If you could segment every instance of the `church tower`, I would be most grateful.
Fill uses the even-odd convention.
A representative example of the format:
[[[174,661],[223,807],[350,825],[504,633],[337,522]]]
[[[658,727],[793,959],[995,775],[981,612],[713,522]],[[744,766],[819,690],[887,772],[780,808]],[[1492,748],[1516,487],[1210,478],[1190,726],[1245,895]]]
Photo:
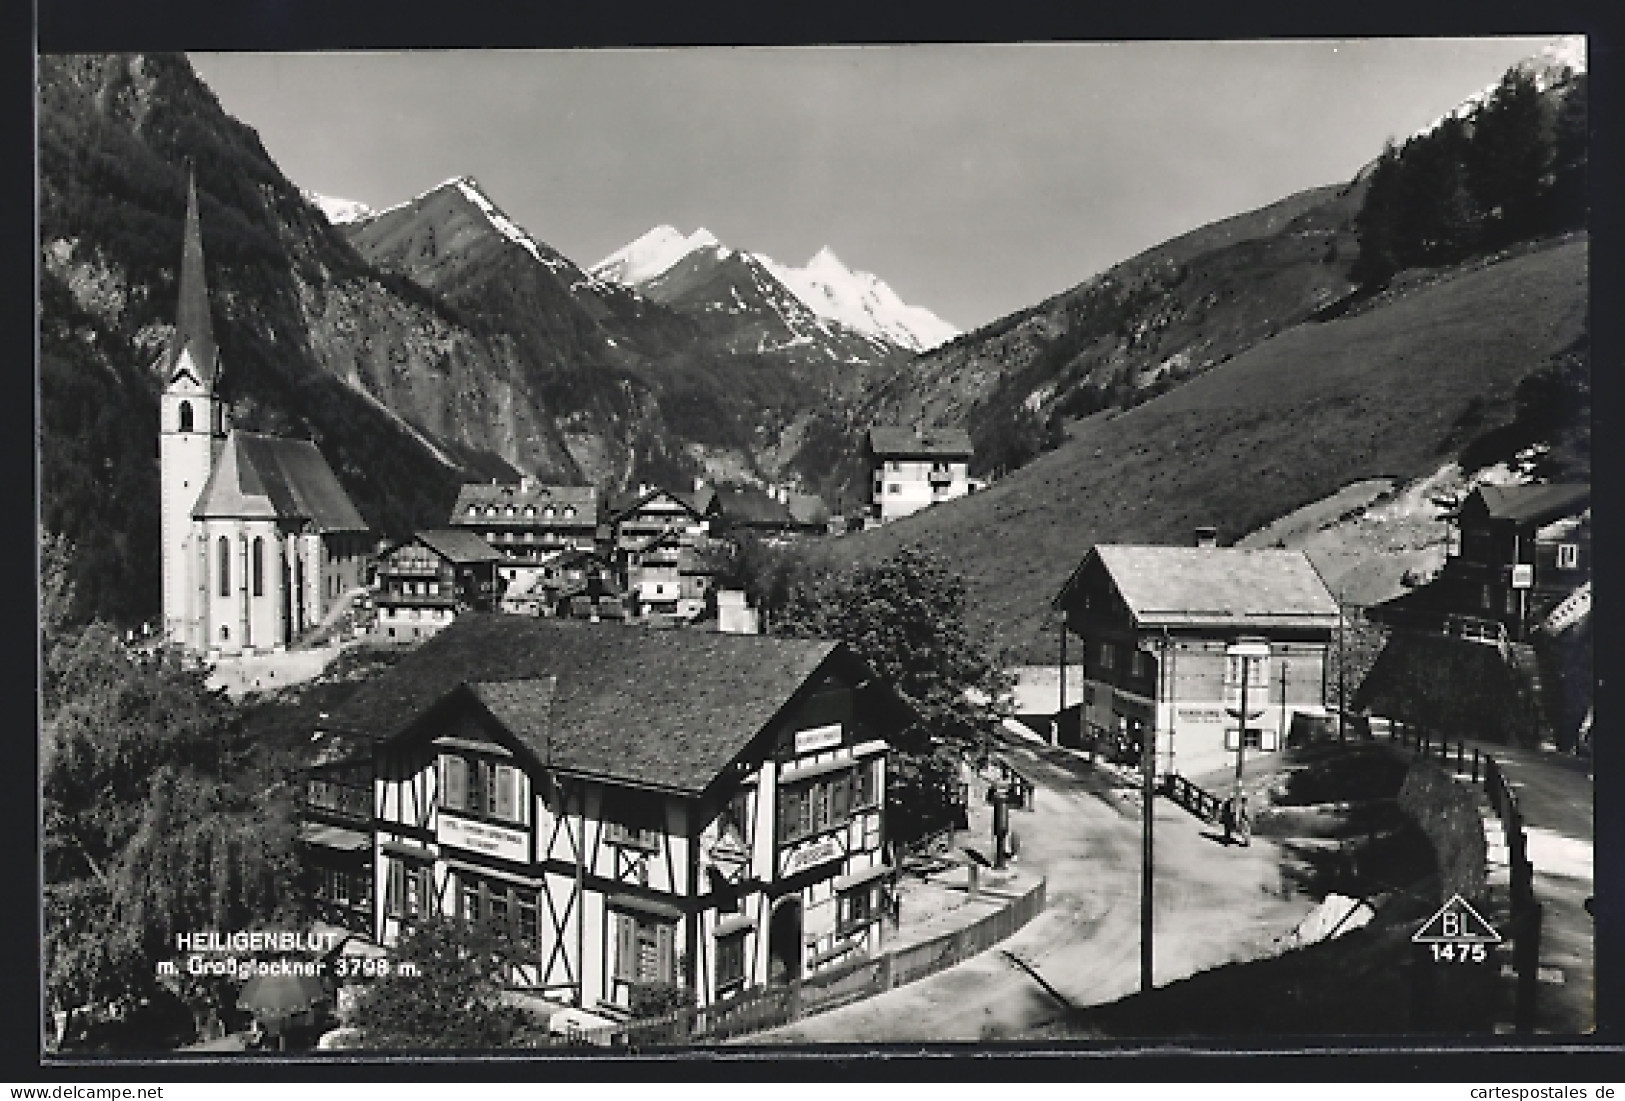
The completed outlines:
[[[213,333],[206,284],[195,178],[189,178],[176,331],[157,365],[163,382],[160,409],[161,525],[163,626],[168,641],[195,650],[203,649],[208,593],[200,543],[195,535],[191,512],[227,439],[227,415],[220,388],[219,356]]]

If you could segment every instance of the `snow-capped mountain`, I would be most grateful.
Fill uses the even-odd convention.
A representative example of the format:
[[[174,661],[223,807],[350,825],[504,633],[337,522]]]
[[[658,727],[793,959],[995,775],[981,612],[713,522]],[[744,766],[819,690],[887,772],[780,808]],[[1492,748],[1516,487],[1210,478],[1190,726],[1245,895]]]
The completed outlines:
[[[1587,41],[1584,35],[1560,36],[1545,45],[1535,54],[1516,64],[1513,68],[1533,77],[1537,90],[1545,91],[1567,78],[1587,71]],[[1497,79],[1466,98],[1452,109],[1415,132],[1411,137],[1420,137],[1434,131],[1449,118],[1464,119],[1488,100],[1500,84],[1502,79]]]
[[[720,263],[736,256],[751,260],[817,318],[912,351],[924,351],[957,336],[959,331],[927,309],[905,304],[887,284],[870,273],[850,270],[830,249],[824,248],[802,267],[791,267],[762,254],[731,251],[703,227],[686,236],[667,224],[653,229],[591,267],[593,276],[645,291],[690,258],[703,257],[710,263]]]
[[[595,277],[628,286],[636,286],[666,271],[690,253],[703,248],[716,248],[725,254],[718,241],[710,232],[702,227],[686,237],[670,225],[660,225],[597,263],[590,270]]]
[[[879,336],[916,351],[925,351],[957,336],[959,331],[924,307],[906,305],[886,283],[871,273],[851,270],[826,246],[800,269],[781,265],[764,256],[760,258],[769,271],[815,313],[862,332]]]
[[[324,195],[304,188],[299,188],[305,199],[320,209],[330,222],[336,226],[347,224],[365,219],[373,215],[373,211],[366,204],[356,201]]]

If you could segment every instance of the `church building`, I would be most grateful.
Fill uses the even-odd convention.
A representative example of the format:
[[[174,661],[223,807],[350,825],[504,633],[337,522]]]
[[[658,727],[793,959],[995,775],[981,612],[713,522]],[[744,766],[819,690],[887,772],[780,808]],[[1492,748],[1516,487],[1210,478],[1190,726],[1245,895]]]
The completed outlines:
[[[325,620],[350,591],[364,585],[370,535],[368,527],[313,443],[232,429],[208,302],[195,180],[189,184],[176,330],[157,366],[163,380],[160,413],[162,591],[165,639],[190,651],[212,656],[279,650]]]

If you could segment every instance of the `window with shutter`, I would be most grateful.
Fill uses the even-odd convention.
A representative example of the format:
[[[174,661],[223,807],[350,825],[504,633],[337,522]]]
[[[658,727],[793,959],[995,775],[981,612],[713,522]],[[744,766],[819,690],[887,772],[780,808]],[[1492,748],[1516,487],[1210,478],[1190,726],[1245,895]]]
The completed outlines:
[[[616,979],[629,982],[636,981],[637,975],[637,952],[638,948],[637,921],[629,915],[615,915],[617,942],[617,948],[614,973]]]
[[[839,822],[848,818],[850,811],[850,790],[851,778],[847,775],[842,775],[835,780],[831,786],[832,812],[835,821]]]
[[[675,979],[674,956],[674,943],[675,927],[667,924],[660,924],[655,927],[656,937],[656,966],[653,981],[664,983],[672,983]]]
[[[495,814],[499,817],[510,821],[515,819],[515,790],[516,771],[512,766],[498,765],[495,770]]]
[[[467,773],[467,763],[461,756],[442,756],[443,801],[447,808],[457,810],[467,809],[468,784]]]

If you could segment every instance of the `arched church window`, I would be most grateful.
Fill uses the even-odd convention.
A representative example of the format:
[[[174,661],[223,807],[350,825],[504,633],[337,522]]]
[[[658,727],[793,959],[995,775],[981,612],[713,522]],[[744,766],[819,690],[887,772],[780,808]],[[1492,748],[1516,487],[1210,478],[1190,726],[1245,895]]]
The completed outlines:
[[[228,537],[222,536],[217,541],[219,595],[223,597],[230,597],[230,546]]]
[[[251,567],[252,571],[252,590],[254,596],[264,596],[263,573],[263,560],[264,550],[262,537],[256,537],[253,542]]]
[[[179,407],[179,431],[184,432],[190,432],[194,430],[194,417],[191,404],[187,401],[182,401]]]

